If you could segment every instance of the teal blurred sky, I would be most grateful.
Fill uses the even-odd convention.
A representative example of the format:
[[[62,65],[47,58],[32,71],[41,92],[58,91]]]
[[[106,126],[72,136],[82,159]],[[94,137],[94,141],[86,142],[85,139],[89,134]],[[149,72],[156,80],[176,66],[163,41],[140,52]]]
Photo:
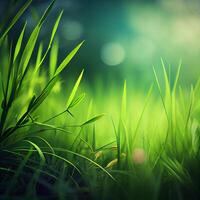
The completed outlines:
[[[48,41],[49,31],[60,10],[64,8],[64,15],[59,29],[58,36],[60,43],[60,57],[62,58],[74,46],[82,40],[86,40],[85,44],[72,64],[74,68],[70,69],[72,74],[76,74],[80,69],[84,67],[89,81],[95,80],[99,78],[106,82],[110,78],[115,79],[120,81],[126,79],[141,82],[147,82],[152,79],[152,65],[161,66],[160,59],[162,56],[166,63],[171,65],[173,72],[181,58],[183,63],[182,75],[185,82],[193,82],[199,77],[200,69],[200,44],[199,40],[200,32],[200,1],[196,0],[171,0],[131,1],[125,0],[121,1],[117,0],[57,0],[54,8],[50,15],[41,35],[41,39]],[[37,19],[51,1],[45,1],[33,0],[31,11],[26,13],[19,25],[15,28],[14,32],[16,36],[24,21],[27,17],[30,30],[35,23]],[[5,10],[11,3],[17,7],[22,1],[1,1],[1,10]]]

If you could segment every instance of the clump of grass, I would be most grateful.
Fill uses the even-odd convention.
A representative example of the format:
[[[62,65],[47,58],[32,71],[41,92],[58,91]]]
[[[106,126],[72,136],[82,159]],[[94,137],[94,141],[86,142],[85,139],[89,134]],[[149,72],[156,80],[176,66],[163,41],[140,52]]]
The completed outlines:
[[[17,183],[18,179],[23,172],[34,150],[38,153],[40,160],[38,164],[32,168],[33,172],[33,175],[28,185],[27,190],[29,193],[33,186],[38,180],[40,173],[46,173],[42,170],[47,164],[46,156],[50,156],[69,165],[78,172],[81,173],[74,163],[63,157],[56,154],[54,150],[47,140],[40,136],[31,136],[29,133],[31,129],[35,129],[35,126],[46,128],[35,131],[38,132],[52,130],[64,132],[66,134],[71,133],[67,130],[47,123],[66,112],[73,116],[70,110],[84,98],[84,94],[76,98],[76,93],[83,75],[83,70],[81,73],[70,94],[64,110],[41,123],[38,119],[34,117],[34,113],[39,109],[41,105],[49,95],[59,81],[59,75],[64,70],[75,55],[84,42],[79,43],[63,60],[56,69],[57,62],[56,59],[58,52],[57,42],[53,42],[63,11],[61,11],[57,18],[53,27],[47,49],[43,52],[43,45],[40,43],[35,64],[31,64],[33,51],[36,51],[36,46],[39,34],[43,24],[47,16],[52,8],[55,1],[53,1],[46,10],[33,30],[24,48],[21,47],[25,42],[23,37],[26,29],[26,22],[23,28],[15,45],[13,45],[10,41],[8,34],[10,30],[15,24],[19,18],[30,5],[31,1],[28,1],[17,13],[16,15],[2,34],[0,38],[0,42],[2,51],[2,55],[4,59],[2,63],[4,70],[1,70],[1,90],[2,88],[1,101],[0,132],[0,138],[1,154],[5,153],[12,154],[8,157],[17,156],[17,157],[24,155],[20,153],[16,153],[16,146],[25,144],[24,151],[28,152],[17,168],[10,163],[6,163],[4,159],[3,163],[5,162],[5,167],[1,167],[1,170],[8,172],[8,177],[10,172],[14,173],[14,176],[9,187],[8,188],[5,193],[5,198],[8,198]],[[37,94],[34,93],[36,85],[35,81],[41,77],[40,70],[50,50],[51,52],[49,78]],[[106,170],[96,163],[88,158],[75,152],[70,151],[68,152],[90,162],[100,168],[109,176],[114,179]],[[51,152],[46,152],[32,140],[33,137],[40,140],[47,145]],[[99,119],[102,115],[99,115],[88,120],[77,126],[82,127]],[[26,150],[26,146],[31,146],[31,150],[30,147]],[[27,168],[31,168],[29,163]],[[8,54],[3,51],[7,50]],[[14,167],[14,172],[11,168]]]
[[[46,50],[45,51],[42,41],[38,41],[40,30],[54,4],[53,0],[32,31],[28,40],[24,41],[24,35],[26,31],[26,22],[21,31],[15,45],[8,33],[30,4],[30,0],[20,9],[0,37],[0,48],[2,56],[1,81],[0,144],[1,159],[0,164],[0,184],[1,198],[9,199],[13,196],[19,196],[24,199],[31,198],[35,199],[46,198],[64,199],[68,198],[73,199],[154,199],[198,199],[200,185],[199,181],[200,135],[200,102],[199,97],[200,81],[190,88],[189,92],[179,84],[179,79],[181,68],[180,64],[174,81],[172,81],[163,60],[161,60],[163,77],[158,76],[155,67],[153,71],[155,81],[148,89],[145,96],[141,91],[133,96],[127,88],[128,86],[125,80],[121,99],[121,106],[114,101],[120,97],[115,93],[105,95],[107,100],[102,100],[102,96],[96,97],[101,104],[99,105],[92,101],[81,101],[86,97],[85,93],[77,94],[84,71],[83,69],[72,88],[67,100],[63,101],[63,97],[57,90],[63,90],[60,86],[60,75],[76,54],[84,42],[79,43],[63,60],[58,66],[57,61],[59,45],[59,41],[54,39],[63,11],[61,11],[55,21]],[[48,74],[44,72],[43,67],[48,54],[50,55]],[[90,90],[84,88],[89,96]],[[37,54],[34,61],[33,52]],[[103,103],[106,110],[101,109]],[[161,78],[164,80],[164,90],[162,82]],[[104,112],[108,114],[95,114]]]
[[[23,37],[25,31],[26,23],[21,32],[17,42],[13,49],[13,46],[8,44],[7,39],[5,38],[10,28],[6,29],[6,30],[1,37],[1,41],[2,45],[9,49],[9,54],[7,59],[7,63],[4,63],[7,71],[2,71],[1,78],[6,77],[4,81],[2,78],[2,89],[3,93],[2,106],[2,111],[0,119],[1,144],[3,144],[8,137],[13,135],[20,128],[27,125],[31,125],[30,120],[34,123],[34,119],[32,119],[31,115],[43,102],[47,97],[57,82],[60,74],[66,67],[77,52],[83,43],[78,44],[63,60],[59,66],[55,70],[55,63],[51,64],[50,74],[50,78],[47,82],[44,87],[38,95],[33,94],[29,97],[25,103],[26,110],[22,113],[16,113],[16,117],[17,119],[13,126],[8,126],[11,124],[7,124],[8,118],[9,112],[12,112],[12,107],[16,100],[20,97],[26,77],[30,70],[29,63],[35,47],[41,29],[44,22],[54,3],[54,0],[46,10],[32,32],[26,44],[24,49],[22,49]],[[59,24],[63,11],[61,11],[53,27],[49,43],[47,49],[42,56],[42,49],[41,45],[40,45],[36,62],[33,71],[33,78],[37,78],[37,75],[40,71],[40,67],[43,63],[48,53],[51,48],[53,40]],[[73,90],[69,100],[69,104],[66,110],[68,111],[76,102],[73,102],[75,93],[77,89],[78,83],[75,89]],[[28,7],[29,3],[25,4],[25,8],[20,10],[16,16],[20,15],[24,12],[24,9]],[[15,17],[9,26],[11,28],[16,21]],[[56,48],[54,47],[52,51]],[[81,78],[80,76],[79,82]]]

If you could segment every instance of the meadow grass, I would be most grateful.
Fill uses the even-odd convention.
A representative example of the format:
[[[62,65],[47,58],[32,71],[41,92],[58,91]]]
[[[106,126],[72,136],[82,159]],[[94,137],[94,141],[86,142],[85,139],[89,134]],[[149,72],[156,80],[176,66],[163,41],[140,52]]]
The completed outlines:
[[[199,199],[200,176],[199,172],[200,142],[200,81],[188,88],[182,87],[179,81],[181,70],[181,61],[173,81],[167,67],[161,58],[161,68],[152,68],[152,74],[156,80],[149,85],[146,91],[139,90],[125,81],[122,91],[114,87],[109,88],[110,92],[105,93],[97,83],[94,88],[98,91],[95,96],[87,84],[80,84],[85,70],[80,72],[79,77],[67,88],[63,86],[60,75],[79,50],[83,43],[78,44],[71,52],[67,54],[60,64],[57,63],[59,40],[54,39],[63,11],[59,13],[49,38],[49,43],[45,50],[42,41],[38,41],[41,28],[53,6],[54,0],[48,7],[31,33],[27,41],[23,41],[26,33],[26,22],[20,33],[16,44],[12,44],[9,32],[30,4],[29,0],[17,13],[0,37],[1,61],[1,81],[0,144],[1,157],[0,166],[0,199],[28,199],[136,199]],[[162,76],[156,72],[162,68]],[[33,55],[34,51],[37,55],[35,59]],[[48,54],[50,54],[50,58],[47,62]]]

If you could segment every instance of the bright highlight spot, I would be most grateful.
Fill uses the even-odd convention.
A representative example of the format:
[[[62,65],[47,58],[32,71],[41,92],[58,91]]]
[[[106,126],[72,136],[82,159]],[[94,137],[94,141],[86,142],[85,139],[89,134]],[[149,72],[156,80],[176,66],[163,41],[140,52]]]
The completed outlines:
[[[77,21],[67,21],[63,26],[63,33],[64,37],[68,40],[76,40],[80,38],[83,32],[83,27],[81,23]]]
[[[122,45],[118,43],[109,43],[105,44],[102,48],[101,53],[101,58],[103,62],[107,65],[112,66],[118,65],[123,62],[125,57],[125,53],[124,49]]]
[[[145,162],[146,158],[145,152],[144,149],[140,148],[135,148],[137,149],[134,149],[133,153],[132,157],[133,155],[133,160],[135,164],[143,164]]]

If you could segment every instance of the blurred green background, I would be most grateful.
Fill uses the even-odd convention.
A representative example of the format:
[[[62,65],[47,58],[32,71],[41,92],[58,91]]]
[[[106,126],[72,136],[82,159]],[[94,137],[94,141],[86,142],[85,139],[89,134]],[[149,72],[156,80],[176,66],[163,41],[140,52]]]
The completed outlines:
[[[127,79],[130,84],[136,84],[136,86],[148,84],[153,80],[152,69],[153,65],[159,68],[161,64],[160,59],[162,57],[166,63],[170,65],[172,70],[172,77],[181,58],[183,65],[181,80],[186,84],[195,82],[199,75],[200,69],[199,65],[200,49],[200,43],[199,39],[200,33],[200,0],[194,0],[121,0],[57,0],[53,9],[47,20],[40,36],[42,40],[48,42],[49,38],[49,32],[60,10],[64,9],[64,15],[61,22],[57,36],[59,40],[60,47],[59,59],[63,58],[74,46],[82,40],[85,40],[85,44],[71,64],[71,66],[63,77],[65,79],[76,77],[82,68],[86,69],[85,76],[85,80],[90,86],[99,81],[104,86],[112,83],[115,85],[122,84],[123,80]],[[26,13],[18,24],[11,32],[12,36],[17,38],[26,18],[28,18],[28,28],[30,31],[36,23],[38,18],[51,1],[49,0],[33,0],[32,7]],[[0,0],[0,13],[6,12],[6,16],[1,16],[1,21],[8,21],[15,12],[25,1],[16,1]]]

